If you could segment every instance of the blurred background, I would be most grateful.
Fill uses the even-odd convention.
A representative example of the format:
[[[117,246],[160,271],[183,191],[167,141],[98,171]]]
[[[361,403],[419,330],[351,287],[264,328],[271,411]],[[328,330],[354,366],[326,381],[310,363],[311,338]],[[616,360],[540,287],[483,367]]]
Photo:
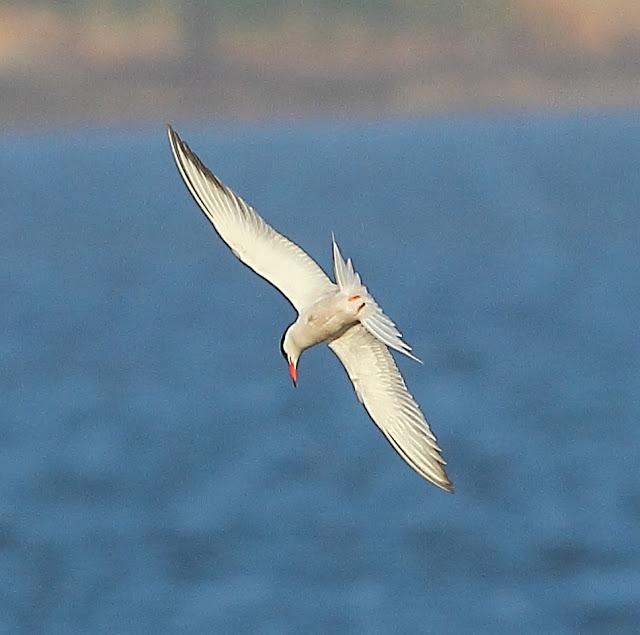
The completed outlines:
[[[635,106],[640,98],[640,5],[635,0],[476,0],[361,0],[304,2],[299,0],[221,2],[214,0],[150,0],[132,3],[121,0],[25,0],[0,6],[0,117],[11,125],[163,120],[170,118],[282,118],[329,114],[352,117],[477,110],[527,110],[552,107],[566,109]]]
[[[14,633],[262,632],[633,633],[640,623],[639,332],[640,4],[624,0],[282,2],[78,2],[6,1],[0,8],[0,328],[0,632]],[[300,365],[300,386],[293,390],[277,344],[294,314],[277,292],[235,261],[192,202],[172,163],[164,123],[171,121],[209,167],[329,270],[331,232],[426,365],[397,361],[440,442],[457,494],[449,496],[423,482],[397,457],[360,407],[338,363],[324,347],[307,351]]]

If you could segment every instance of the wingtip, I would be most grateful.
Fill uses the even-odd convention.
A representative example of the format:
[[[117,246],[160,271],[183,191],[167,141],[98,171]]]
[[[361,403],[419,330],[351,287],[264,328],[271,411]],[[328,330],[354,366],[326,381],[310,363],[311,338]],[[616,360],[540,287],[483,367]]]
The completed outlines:
[[[407,461],[412,468],[424,479],[431,484],[445,492],[451,494],[455,493],[453,485],[443,467],[444,462],[440,458],[438,461],[439,465],[435,466],[435,471],[426,471],[417,467],[411,462]]]
[[[444,491],[450,494],[455,494],[453,483],[452,483],[443,467],[447,463],[443,461],[440,468],[441,473],[437,482],[433,480],[430,481]]]
[[[173,150],[175,156],[176,149],[181,145],[182,141],[179,136],[170,124],[166,124],[167,130],[167,135],[171,146]]]
[[[424,476],[429,482],[445,492],[449,494],[454,494],[455,492],[453,484],[449,479],[446,473],[442,469],[442,473],[441,477],[436,480],[428,476]]]

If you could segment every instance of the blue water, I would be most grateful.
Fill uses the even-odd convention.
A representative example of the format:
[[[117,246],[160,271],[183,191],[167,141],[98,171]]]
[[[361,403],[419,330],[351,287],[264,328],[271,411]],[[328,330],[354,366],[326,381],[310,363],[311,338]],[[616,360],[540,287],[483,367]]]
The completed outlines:
[[[299,389],[293,389],[277,346],[282,332],[295,316],[277,292],[235,261],[191,201],[173,165],[163,128],[67,131],[0,138],[0,396],[0,631],[10,633],[262,632],[631,633],[640,625],[640,266],[640,116],[630,115],[469,117],[360,124],[332,123],[256,126],[176,126],[203,159],[267,218],[329,268],[331,231],[426,365],[398,361],[440,441],[457,494],[448,496],[420,479],[397,457],[358,404],[338,362],[327,349],[312,349],[301,359]]]

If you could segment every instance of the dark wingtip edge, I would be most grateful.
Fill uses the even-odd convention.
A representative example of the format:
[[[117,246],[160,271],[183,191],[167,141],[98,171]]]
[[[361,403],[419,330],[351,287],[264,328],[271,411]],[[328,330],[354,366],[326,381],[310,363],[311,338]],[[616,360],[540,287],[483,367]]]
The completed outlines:
[[[179,136],[170,124],[167,124],[167,133],[169,140],[170,144],[172,148],[177,147],[181,144],[181,140]]]
[[[450,494],[454,494],[454,487],[446,472],[441,465],[442,475],[444,478],[444,482],[440,483],[435,483],[437,482],[431,481],[431,482],[444,491]]]

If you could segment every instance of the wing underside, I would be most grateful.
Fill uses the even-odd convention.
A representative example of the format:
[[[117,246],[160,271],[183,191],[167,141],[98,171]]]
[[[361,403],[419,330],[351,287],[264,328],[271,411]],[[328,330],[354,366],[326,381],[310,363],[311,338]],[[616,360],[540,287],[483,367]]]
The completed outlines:
[[[296,244],[272,228],[240,197],[224,184],[211,172],[170,127],[168,127],[169,140],[177,167],[188,189],[216,231],[238,259],[282,292],[298,312],[324,294],[336,288],[317,263]]]
[[[399,455],[420,475],[445,491],[452,491],[452,486],[443,467],[445,463],[441,456],[437,441],[419,407],[409,392],[389,350],[362,325],[356,325],[328,345],[339,358],[353,384],[357,396],[373,420]]]

